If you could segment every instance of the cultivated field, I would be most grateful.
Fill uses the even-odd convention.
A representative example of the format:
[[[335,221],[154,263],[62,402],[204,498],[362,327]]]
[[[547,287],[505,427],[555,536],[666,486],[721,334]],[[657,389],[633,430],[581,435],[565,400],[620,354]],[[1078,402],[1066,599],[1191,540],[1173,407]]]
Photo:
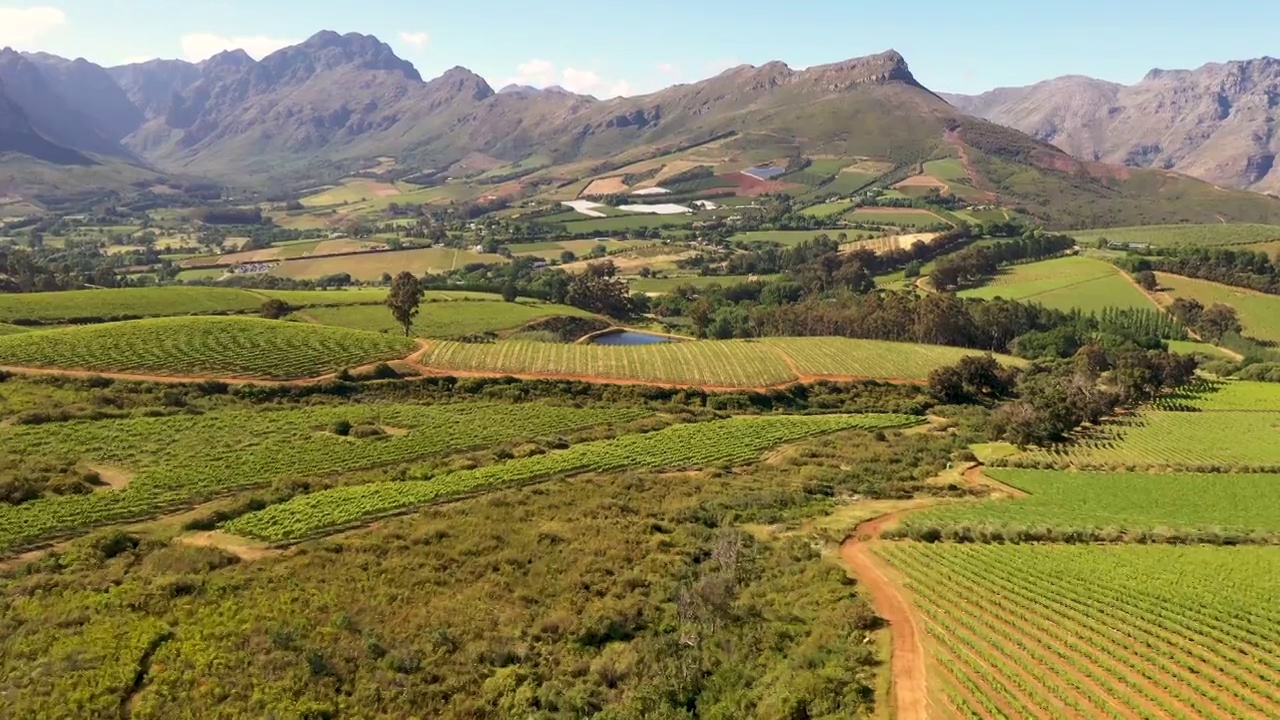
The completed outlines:
[[[295,379],[317,376],[351,366],[404,357],[413,349],[413,341],[392,335],[289,322],[237,317],[197,317],[141,320],[59,329],[43,330],[0,337],[0,365],[165,376],[191,376],[225,378]]]
[[[637,346],[570,345],[524,341],[508,341],[486,344],[431,342],[421,362],[429,367],[442,371],[473,371],[489,373],[511,373],[719,387],[758,387],[787,383],[797,379],[782,355],[761,343],[735,340],[731,341],[697,341]]]
[[[435,370],[525,374],[729,388],[767,387],[808,378],[856,378],[914,381],[924,380],[932,370],[978,352],[956,348],[840,338],[772,338],[756,340],[695,341],[636,346],[563,345],[522,341],[506,341],[490,344],[431,342],[421,362]]]
[[[228,288],[183,287],[160,288],[133,288],[106,290],[80,290],[60,292],[0,294],[0,322],[69,323],[81,318],[157,317],[161,316],[210,313],[244,312],[257,310],[266,299],[250,291]]]
[[[1280,590],[1280,548],[1213,548],[1127,545],[1119,547],[1016,545],[961,546],[887,542],[875,550],[902,576],[928,636],[925,644],[932,655],[930,697],[939,717],[1107,717],[1264,718],[1280,706],[1280,662],[1280,620],[1272,610],[1272,600]]]
[[[39,324],[71,324],[109,320],[209,314],[255,313],[270,298],[280,298],[296,308],[382,303],[387,291],[380,289],[356,289],[309,291],[249,290],[235,288],[170,286],[166,287],[9,294],[0,294],[0,322]]]
[[[590,313],[570,306],[528,301],[513,303],[489,300],[461,300],[457,301],[423,302],[413,326],[413,334],[418,337],[431,338],[453,338],[480,333],[495,332],[517,328],[539,319],[556,315],[591,317]],[[301,316],[318,324],[362,330],[389,333],[399,333],[403,330],[394,320],[387,308],[380,306],[355,306],[306,310]]]
[[[1167,247],[1183,245],[1210,246],[1245,245],[1280,240],[1280,225],[1241,224],[1207,224],[1203,225],[1175,225],[1110,228],[1071,232],[1081,245],[1091,246],[1101,237],[1113,242],[1148,244],[1157,247]]]
[[[599,246],[603,245],[608,253],[639,247],[653,245],[652,241],[634,240],[616,240],[606,239],[569,240],[512,244],[507,246],[512,255],[536,257],[550,261],[559,261],[563,252],[568,251],[578,256],[587,256]]]
[[[900,415],[825,415],[811,416],[745,417],[706,423],[677,425],[655,432],[580,444],[567,449],[476,469],[447,473],[419,481],[368,484],[310,494],[236,519],[225,526],[231,532],[273,542],[301,540],[319,533],[451,496],[518,483],[587,472],[605,472],[631,469],[674,470],[737,465],[758,459],[762,453],[775,446],[819,434],[851,429],[883,429],[914,424],[919,418]]]
[[[837,230],[775,230],[773,231],[754,231],[739,233],[732,236],[729,240],[734,243],[748,244],[758,242],[765,242],[774,243],[784,246],[795,246],[824,234],[835,241],[841,231]],[[846,236],[851,239],[876,235],[878,231],[854,231],[846,231]]]
[[[965,356],[980,355],[979,351],[953,347],[904,343],[875,340],[856,340],[841,338],[796,337],[792,338],[768,338],[757,341],[775,349],[787,357],[789,365],[803,377],[853,377],[879,379],[923,380],[938,367],[953,364]],[[1023,361],[1005,356],[998,356],[1002,363],[1020,365]]]
[[[667,215],[635,214],[612,217],[576,221],[562,223],[565,231],[569,233],[595,233],[604,234],[649,228],[676,228],[689,226],[698,219],[696,215]],[[538,222],[547,222],[544,218]]]
[[[819,204],[808,207],[801,211],[802,214],[817,217],[828,217],[841,214],[849,210],[852,206],[853,201],[849,200],[838,200]]]
[[[1064,257],[1044,261],[1017,265],[1005,270],[989,284],[982,287],[961,291],[960,296],[990,299],[998,297],[1007,299],[1039,303],[1051,309],[1067,310],[1078,309],[1084,312],[1095,312],[1110,307],[1152,309],[1154,304],[1141,291],[1126,279],[1118,268],[1104,261],[1083,257]]]
[[[683,286],[691,286],[697,288],[705,288],[714,285],[726,286],[753,281],[767,282],[778,279],[780,275],[764,275],[758,276],[738,275],[728,276],[695,276],[652,278],[630,278],[630,287],[634,292],[651,293],[667,293]]]
[[[899,227],[928,227],[941,224],[949,224],[945,219],[927,210],[908,208],[887,208],[872,207],[868,208],[859,208],[849,213],[844,217],[851,222],[888,225]]]
[[[381,403],[372,406],[350,405],[283,410],[231,411],[194,415],[0,427],[4,447],[22,455],[101,468],[112,468],[130,478],[125,487],[86,495],[55,496],[33,500],[16,506],[0,503],[0,551],[28,545],[50,537],[78,532],[103,522],[134,519],[231,491],[293,478],[304,478],[358,470],[475,448],[485,448],[517,438],[552,435],[587,426],[635,419],[644,413],[633,409],[577,409],[536,404],[496,405],[473,403],[433,406]],[[327,430],[339,421],[385,428],[387,435],[364,439],[334,435]]]
[[[270,271],[273,275],[297,279],[312,279],[344,273],[359,281],[377,281],[385,274],[393,275],[406,270],[418,275],[429,273],[439,273],[474,263],[497,264],[507,262],[501,256],[451,248],[419,248],[409,250],[393,251],[334,257],[306,258],[285,261]]]
[[[1208,415],[1202,412],[1146,411],[1134,416],[1113,420],[1089,432],[1073,444],[1047,449],[1033,450],[1005,461],[1014,466],[1111,470],[1163,468],[1203,471],[1243,470],[1280,472],[1280,444],[1274,441],[1273,435],[1280,424],[1280,410],[1270,411],[1221,411]]]
[[[1269,342],[1280,342],[1280,296],[1273,296],[1203,280],[1188,278],[1157,272],[1159,286],[1167,290],[1166,295],[1175,298],[1195,299],[1207,307],[1215,303],[1223,303],[1236,309],[1245,335]]]
[[[995,468],[985,471],[988,476],[1028,495],[991,501],[959,503],[909,515],[904,524],[908,528],[947,528],[976,534],[996,532],[1008,539],[1049,530],[1061,538],[1077,531],[1083,537],[1108,537],[1116,540],[1136,538],[1141,532],[1153,536],[1161,534],[1224,533],[1268,535],[1280,538],[1280,474],[1168,474],[1072,472]]]
[[[316,207],[334,205],[351,204],[382,197],[388,197],[402,194],[402,189],[391,183],[361,178],[351,178],[343,181],[338,185],[302,199],[302,204],[311,207]]]

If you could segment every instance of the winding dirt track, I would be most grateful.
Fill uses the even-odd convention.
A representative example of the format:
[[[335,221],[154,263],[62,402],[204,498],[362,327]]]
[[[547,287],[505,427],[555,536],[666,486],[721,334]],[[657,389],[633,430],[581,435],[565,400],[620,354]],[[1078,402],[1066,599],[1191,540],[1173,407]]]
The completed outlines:
[[[845,564],[856,576],[861,586],[867,593],[877,614],[888,622],[891,639],[891,657],[890,664],[894,717],[898,720],[924,720],[929,717],[925,657],[920,630],[910,606],[897,587],[885,574],[883,566],[870,547],[885,526],[894,522],[906,511],[882,516],[858,525],[841,546],[841,557]]]

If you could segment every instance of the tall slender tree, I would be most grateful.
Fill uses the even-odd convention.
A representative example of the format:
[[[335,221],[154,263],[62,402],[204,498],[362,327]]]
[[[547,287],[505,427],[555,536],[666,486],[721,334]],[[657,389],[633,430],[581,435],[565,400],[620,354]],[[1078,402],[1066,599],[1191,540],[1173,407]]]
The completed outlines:
[[[394,318],[403,328],[406,337],[410,336],[413,323],[419,311],[419,307],[423,297],[423,288],[419,280],[410,271],[402,271],[393,279],[390,291],[385,303],[390,309]]]

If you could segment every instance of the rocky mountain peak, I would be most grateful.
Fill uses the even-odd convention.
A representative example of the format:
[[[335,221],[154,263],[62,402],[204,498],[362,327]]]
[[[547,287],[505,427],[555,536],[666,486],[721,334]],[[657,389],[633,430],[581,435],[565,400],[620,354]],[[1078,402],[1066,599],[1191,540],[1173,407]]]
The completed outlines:
[[[342,35],[332,31],[321,31],[300,44],[279,50],[262,59],[260,65],[267,71],[291,84],[310,77],[318,73],[349,67],[362,70],[386,71],[397,73],[414,82],[421,82],[422,78],[412,64],[398,57],[390,47],[374,36],[357,33],[349,33]]]
[[[426,83],[426,89],[429,95],[438,96],[443,95],[451,97],[468,97],[474,101],[482,101],[496,93],[483,77],[462,66],[456,66],[446,71],[440,76]]]
[[[800,74],[803,79],[810,80],[819,84],[831,91],[843,91],[859,85],[872,84],[878,85],[899,82],[915,85],[919,85],[910,71],[906,61],[900,53],[892,49],[881,53],[808,68]]]
[[[244,50],[238,48],[221,52],[214,55],[198,64],[202,71],[240,70],[255,65],[256,61]]]

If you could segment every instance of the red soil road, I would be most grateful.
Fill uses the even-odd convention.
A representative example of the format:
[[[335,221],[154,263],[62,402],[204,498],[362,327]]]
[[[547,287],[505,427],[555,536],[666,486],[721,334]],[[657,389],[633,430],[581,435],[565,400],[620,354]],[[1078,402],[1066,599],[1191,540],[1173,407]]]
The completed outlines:
[[[855,574],[860,585],[866,592],[877,614],[888,622],[891,638],[891,653],[890,666],[894,717],[898,720],[924,720],[929,717],[929,707],[925,659],[921,631],[911,608],[899,590],[887,576],[880,561],[870,549],[870,545],[886,525],[893,523],[904,513],[892,513],[866,522],[858,526],[840,547],[841,557],[847,568]]]

